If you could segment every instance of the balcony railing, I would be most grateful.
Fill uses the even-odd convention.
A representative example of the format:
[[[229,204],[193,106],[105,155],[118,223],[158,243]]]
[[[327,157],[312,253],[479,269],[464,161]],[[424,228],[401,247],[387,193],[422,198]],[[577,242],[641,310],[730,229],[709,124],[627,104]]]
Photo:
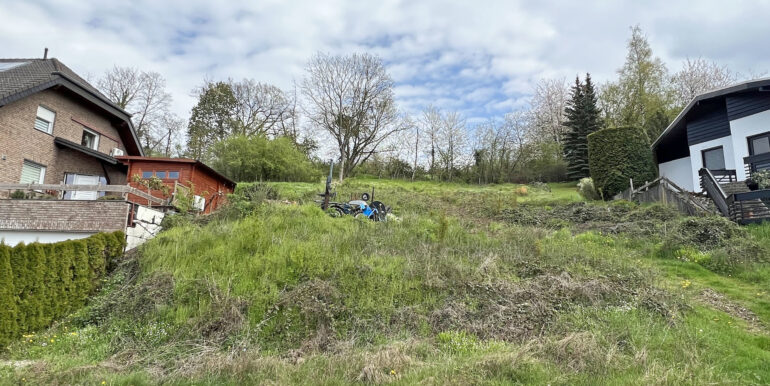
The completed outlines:
[[[750,179],[754,172],[762,170],[766,170],[770,169],[770,153],[762,153],[755,155],[749,156],[744,158],[745,169],[747,178]]]

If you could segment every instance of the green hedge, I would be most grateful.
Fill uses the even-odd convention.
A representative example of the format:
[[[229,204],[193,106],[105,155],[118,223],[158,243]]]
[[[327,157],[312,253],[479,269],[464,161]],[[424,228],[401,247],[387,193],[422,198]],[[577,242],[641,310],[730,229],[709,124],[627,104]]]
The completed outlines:
[[[657,173],[652,154],[645,132],[641,129],[632,127],[616,127],[603,129],[588,135],[589,169],[596,188],[600,191],[605,199],[610,199],[616,194],[629,187],[629,178],[633,179],[635,185],[639,186],[646,181],[651,181],[656,178]]]
[[[122,254],[125,247],[125,234],[119,231],[112,233],[100,233],[85,239],[65,241],[53,244],[32,243],[27,245],[22,244],[12,247],[0,243],[0,347],[21,334],[35,331],[48,326],[54,320],[66,315],[83,306],[87,298],[97,288],[109,265]]]

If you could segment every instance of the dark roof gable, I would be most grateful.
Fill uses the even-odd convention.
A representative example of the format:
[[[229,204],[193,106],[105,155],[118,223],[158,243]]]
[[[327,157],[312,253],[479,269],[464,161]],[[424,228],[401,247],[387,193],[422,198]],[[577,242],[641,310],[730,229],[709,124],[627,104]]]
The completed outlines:
[[[125,123],[124,128],[129,131],[127,137],[133,140],[134,146],[139,154],[144,154],[130,119],[130,114],[112,102],[94,87],[57,59],[0,59],[0,107],[46,89],[56,86],[63,86],[100,107],[107,112]],[[131,144],[126,143],[127,148]]]
[[[763,94],[760,99],[759,94],[770,91],[770,78],[763,78],[742,82],[737,84],[703,93],[696,96],[679,114],[674,120],[652,144],[652,149],[656,151],[658,147],[666,145],[666,142],[672,142],[674,137],[681,137],[681,133],[686,130],[688,118],[691,113],[698,114],[703,114],[704,112],[701,106],[704,102],[718,100],[723,104],[727,103],[730,108],[728,112],[729,119],[736,119],[741,117],[739,114],[735,97],[742,96],[744,100],[749,95],[753,101],[749,103],[744,102],[746,111],[757,112],[758,108],[770,107],[770,99],[766,99]]]

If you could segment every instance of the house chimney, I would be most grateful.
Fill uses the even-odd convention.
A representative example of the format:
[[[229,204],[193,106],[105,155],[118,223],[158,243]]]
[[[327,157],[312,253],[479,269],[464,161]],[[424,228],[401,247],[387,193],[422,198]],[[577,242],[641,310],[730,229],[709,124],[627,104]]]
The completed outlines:
[[[48,50],[47,46],[44,50],[44,54],[43,59],[47,59]]]

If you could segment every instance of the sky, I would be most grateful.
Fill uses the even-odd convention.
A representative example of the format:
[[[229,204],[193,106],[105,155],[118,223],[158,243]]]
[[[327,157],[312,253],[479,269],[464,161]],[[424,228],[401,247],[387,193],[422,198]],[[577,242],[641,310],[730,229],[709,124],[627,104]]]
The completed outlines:
[[[400,110],[413,115],[429,104],[463,113],[471,123],[493,118],[527,106],[537,80],[543,78],[571,78],[589,71],[597,82],[611,80],[624,61],[631,25],[639,25],[648,37],[654,53],[662,58],[672,72],[679,69],[684,59],[702,57],[729,66],[734,72],[759,73],[770,71],[770,23],[765,22],[770,12],[770,1],[735,2],[713,1],[594,1],[566,2],[498,0],[454,1],[391,0],[214,1],[0,0],[0,56],[7,58],[42,57],[44,47],[54,56],[88,79],[97,77],[116,64],[162,73],[173,96],[173,111],[186,119],[195,101],[190,92],[205,80],[251,78],[287,89],[302,79],[307,60],[318,51],[334,54],[367,52],[380,56],[395,82],[395,94]]]

